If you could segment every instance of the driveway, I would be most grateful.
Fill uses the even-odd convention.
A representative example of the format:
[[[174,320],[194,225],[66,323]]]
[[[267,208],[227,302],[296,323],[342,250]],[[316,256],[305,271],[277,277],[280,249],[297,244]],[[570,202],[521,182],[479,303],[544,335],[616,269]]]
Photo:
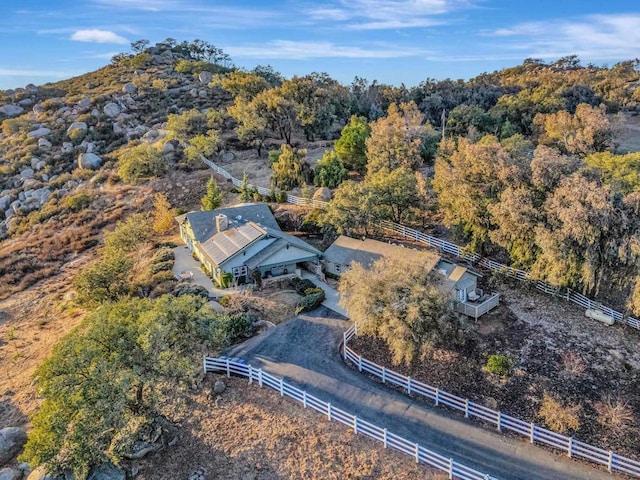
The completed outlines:
[[[425,404],[415,401],[376,382],[347,367],[339,356],[339,349],[343,332],[349,325],[344,317],[325,307],[316,310],[283,323],[229,350],[226,355],[244,358],[254,366],[276,375],[285,377],[287,381],[338,407],[445,456],[451,457],[463,464],[503,480],[612,480],[610,474],[519,440],[505,437],[438,408],[431,408]]]

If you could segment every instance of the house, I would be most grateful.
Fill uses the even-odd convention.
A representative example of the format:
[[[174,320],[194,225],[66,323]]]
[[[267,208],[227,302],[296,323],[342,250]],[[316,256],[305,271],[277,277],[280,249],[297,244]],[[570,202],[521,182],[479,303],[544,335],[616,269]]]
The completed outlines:
[[[281,231],[267,204],[244,204],[239,206],[208,211],[191,212],[176,218],[180,226],[180,234],[185,243],[202,265],[204,270],[222,287],[251,282],[255,271],[259,271],[261,278],[266,278],[295,273],[296,269],[304,263],[318,264],[321,252],[300,239]]]
[[[442,285],[446,291],[450,292],[456,311],[472,317],[476,319],[499,304],[499,295],[494,293],[486,293],[477,286],[478,279],[482,275],[467,268],[443,259],[436,253],[412,249],[397,245],[365,238],[361,240],[344,236],[340,236],[323,254],[323,262],[326,273],[339,275],[349,269],[353,262],[359,263],[366,268],[371,266],[378,259],[384,257],[421,264],[429,271],[433,271],[438,274]]]

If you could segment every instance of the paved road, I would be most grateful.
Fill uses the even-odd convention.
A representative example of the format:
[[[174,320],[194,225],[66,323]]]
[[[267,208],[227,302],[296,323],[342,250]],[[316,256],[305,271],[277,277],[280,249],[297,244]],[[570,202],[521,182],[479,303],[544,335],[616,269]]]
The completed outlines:
[[[444,455],[452,457],[463,464],[503,480],[612,480],[610,474],[531,445],[524,441],[504,437],[455,415],[413,400],[365,377],[345,365],[339,355],[339,346],[348,323],[343,317],[324,306],[312,312],[295,318],[278,326],[231,349],[226,355],[244,358],[254,366],[276,375],[285,377],[289,382],[334,405]]]

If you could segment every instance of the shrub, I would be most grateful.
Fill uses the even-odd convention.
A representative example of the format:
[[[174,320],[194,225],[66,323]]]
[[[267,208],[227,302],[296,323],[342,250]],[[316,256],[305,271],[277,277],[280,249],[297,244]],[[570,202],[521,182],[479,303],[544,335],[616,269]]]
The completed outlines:
[[[321,293],[316,293],[303,297],[298,303],[296,307],[295,313],[297,314],[313,310],[318,307],[325,300],[325,296],[324,291]]]
[[[634,414],[628,403],[619,398],[613,399],[609,397],[605,401],[599,402],[595,404],[595,409],[598,414],[597,421],[607,433],[607,435],[620,438],[625,436],[634,422]]]
[[[120,165],[118,170],[118,174],[125,183],[135,183],[145,178],[160,176],[166,172],[166,165],[158,148],[146,144],[142,144],[130,149],[120,156]]]
[[[497,375],[501,377],[505,377],[509,375],[511,371],[513,364],[513,360],[504,355],[500,354],[494,354],[489,356],[485,366],[485,370],[490,373]]]
[[[543,420],[546,425],[553,430],[563,434],[570,430],[577,430],[579,426],[579,416],[581,409],[581,405],[569,406],[564,406],[556,399],[544,391],[543,397],[543,401],[538,414]]]
[[[316,288],[316,286],[311,280],[307,279],[303,279],[299,277],[294,277],[289,281],[291,287],[295,289],[298,294],[304,295],[305,290],[310,289]]]
[[[193,285],[181,283],[173,290],[172,295],[178,297],[186,295],[193,295],[200,296],[206,299],[209,297],[209,293],[207,289],[201,286],[197,285]]]
[[[74,212],[77,212],[86,208],[90,205],[91,201],[91,196],[85,193],[81,192],[66,197],[63,203],[64,207]]]
[[[324,291],[323,289],[319,287],[314,287],[316,288],[309,288],[304,290],[304,295],[306,296],[319,293],[323,293]]]
[[[173,260],[169,260],[171,261],[168,261],[153,263],[151,267],[151,273],[155,275],[156,274],[160,272],[167,271],[171,271],[174,263]]]
[[[219,314],[221,317],[223,327],[230,339],[241,338],[248,338],[252,336],[254,329],[254,323],[251,317],[245,313],[237,313],[233,314]]]
[[[157,250],[153,257],[153,263],[164,262],[174,261],[175,256],[171,248],[164,247]]]
[[[229,304],[231,298],[230,295],[223,295],[219,300],[219,304],[224,307],[226,308]]]

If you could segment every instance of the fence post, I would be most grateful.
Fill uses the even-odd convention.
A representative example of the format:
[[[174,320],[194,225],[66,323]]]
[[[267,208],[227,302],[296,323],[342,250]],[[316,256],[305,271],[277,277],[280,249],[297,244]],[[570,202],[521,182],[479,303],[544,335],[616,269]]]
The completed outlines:
[[[388,445],[387,436],[387,430],[385,427],[383,430],[383,444],[385,449],[386,449]]]
[[[436,388],[435,395],[435,406],[438,406],[439,404],[439,390],[440,389]]]
[[[205,374],[208,373],[207,370],[207,358],[205,355],[203,358],[203,369]]]
[[[358,434],[358,429],[357,425],[358,417],[356,416],[354,416],[354,426],[353,424],[354,430],[354,434]]]
[[[569,438],[568,449],[568,457],[571,458],[572,456],[573,436]]]
[[[253,383],[253,379],[252,377],[253,373],[253,368],[251,364],[249,364],[248,367],[249,385]]]
[[[535,433],[536,425],[533,423],[531,423],[530,438],[530,443],[533,444],[535,443]]]
[[[284,396],[284,381],[282,377],[280,380],[280,395],[283,396]]]
[[[408,377],[407,382],[407,387],[408,395],[412,394],[411,393],[411,377]]]
[[[362,356],[360,355],[358,355],[358,366],[359,372],[362,372]]]
[[[230,378],[230,360],[228,357],[226,360],[226,365],[227,377]]]
[[[497,422],[497,429],[500,433],[501,431],[501,413],[502,412],[498,411]]]
[[[356,323],[354,323],[354,333],[357,337],[358,333],[358,324]]]
[[[607,467],[609,473],[613,472],[612,471],[613,457],[613,451],[610,451],[609,454],[608,462]]]
[[[331,421],[331,403],[328,403],[327,406],[327,410],[328,420]]]
[[[469,418],[469,400],[467,399],[465,399],[465,407],[464,416],[465,418]]]
[[[386,383],[386,367],[383,366],[382,369],[382,382],[385,383]]]
[[[449,460],[449,472],[448,470],[449,478],[450,480],[453,479],[453,460],[451,457]]]
[[[419,463],[419,444],[417,443],[415,443],[415,457],[416,463]]]
[[[263,384],[262,375],[262,369],[259,369],[258,372],[258,382],[260,387],[262,388]]]
[[[307,407],[307,396],[306,391],[303,391],[303,405],[306,410]]]

